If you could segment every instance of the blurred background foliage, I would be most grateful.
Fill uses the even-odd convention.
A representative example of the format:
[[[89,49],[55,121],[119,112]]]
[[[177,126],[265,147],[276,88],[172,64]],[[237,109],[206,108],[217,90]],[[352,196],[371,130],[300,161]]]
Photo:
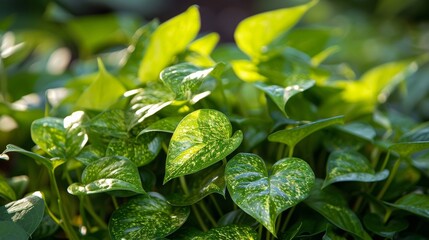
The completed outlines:
[[[234,40],[233,36],[235,28],[242,19],[260,12],[296,5],[306,1],[254,0],[219,0],[215,1],[191,0],[70,0],[2,0],[0,10],[0,82],[1,86],[0,103],[0,149],[4,149],[6,144],[11,143],[27,148],[33,147],[29,135],[29,127],[32,121],[44,115],[48,105],[52,108],[59,104],[65,86],[69,86],[76,82],[88,81],[88,75],[97,71],[97,57],[101,58],[110,72],[117,70],[126,48],[130,42],[135,31],[144,24],[155,18],[162,22],[184,11],[192,4],[196,4],[200,7],[202,25],[200,33],[219,32],[221,46],[233,45]],[[361,74],[373,67],[386,62],[428,55],[429,48],[429,1],[423,0],[402,1],[398,0],[322,0],[310,10],[292,33],[300,40],[292,44],[298,48],[303,47],[309,55],[315,54],[328,47],[335,46],[336,53],[330,56],[326,62],[348,79],[358,79]],[[407,80],[391,98],[390,104],[405,116],[410,116],[416,121],[425,121],[429,120],[429,71],[429,64],[423,64],[417,73]],[[66,108],[55,112],[59,116],[64,116],[68,113]],[[320,48],[312,51],[307,46],[315,46]],[[313,35],[314,29],[318,29],[318,34]],[[221,53],[222,46],[216,50]],[[310,36],[307,29],[312,29]],[[212,55],[216,60],[216,52]]]

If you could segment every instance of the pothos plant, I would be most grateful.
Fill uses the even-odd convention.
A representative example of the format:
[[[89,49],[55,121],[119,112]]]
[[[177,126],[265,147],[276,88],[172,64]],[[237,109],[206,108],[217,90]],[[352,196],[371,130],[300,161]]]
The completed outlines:
[[[31,151],[9,144],[1,157],[7,161],[11,153],[19,153],[33,159],[40,175],[39,190],[25,195],[21,178],[0,179],[0,195],[9,202],[0,208],[0,236],[6,239],[51,238],[88,239],[298,239],[304,238],[327,239],[371,239],[425,236],[429,207],[427,179],[429,173],[427,124],[414,122],[390,109],[388,97],[400,83],[416,70],[422,60],[418,58],[389,63],[373,68],[356,79],[349,79],[344,72],[323,62],[337,50],[326,41],[310,41],[320,34],[319,30],[292,28],[317,1],[313,0],[302,5],[263,13],[244,19],[235,30],[235,45],[216,47],[219,37],[215,32],[197,38],[200,26],[199,12],[196,6],[162,24],[153,21],[138,29],[128,47],[124,62],[116,69],[107,72],[102,61],[98,60],[98,73],[71,80],[65,86],[68,92],[57,109],[51,109],[45,117],[34,121],[31,126],[31,137],[36,145]],[[38,181],[33,174],[28,181]],[[62,118],[59,113],[69,112]]]

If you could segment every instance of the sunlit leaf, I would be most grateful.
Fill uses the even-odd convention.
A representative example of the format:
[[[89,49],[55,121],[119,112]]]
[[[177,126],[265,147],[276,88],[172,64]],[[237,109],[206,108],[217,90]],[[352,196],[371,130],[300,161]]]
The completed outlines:
[[[95,110],[101,111],[105,110],[119,100],[119,99],[126,90],[119,80],[107,72],[101,60],[99,58],[98,63],[99,72],[96,78],[86,90],[82,94],[79,98],[76,103],[76,108]]]
[[[206,35],[193,41],[189,46],[189,50],[199,53],[199,54],[207,56],[211,54],[219,40],[220,37],[218,33],[213,32]]]
[[[157,80],[161,71],[171,63],[177,54],[184,51],[189,43],[195,38],[199,31],[200,27],[200,18],[198,9],[196,6],[192,6],[183,13],[165,22],[158,27],[151,36],[150,41],[145,54],[139,68],[138,75],[142,82],[148,82]]]
[[[409,226],[408,222],[404,219],[405,220],[395,219],[388,219],[390,220],[386,223],[382,221],[384,220],[379,216],[375,214],[367,214],[363,219],[364,224],[367,229],[382,237],[388,238],[392,238],[399,232],[404,230]]]
[[[146,128],[141,131],[138,135],[139,136],[145,133],[152,132],[160,132],[173,133],[179,123],[182,119],[184,117],[178,116],[170,116],[172,117],[167,117],[159,120],[151,124]]]
[[[108,156],[91,163],[85,168],[82,174],[82,183],[74,183],[68,187],[67,191],[74,195],[83,195],[114,191],[121,195],[126,195],[141,194],[145,193],[142,186],[136,165],[125,157],[117,156]]]
[[[276,85],[269,85],[262,83],[257,83],[254,85],[263,91],[269,96],[284,115],[287,116],[287,114],[285,110],[285,107],[289,99],[294,96],[294,95],[304,91],[310,88],[315,84],[315,80],[308,80],[306,81],[298,82],[295,84],[288,85],[287,87],[284,87]]]
[[[275,132],[268,136],[268,140],[274,142],[280,142],[286,144],[292,148],[300,141],[304,138],[313,133],[319,130],[335,124],[343,124],[344,120],[342,116],[338,116],[330,118],[323,119],[306,124],[296,127],[282,130]]]
[[[213,228],[206,232],[197,234],[192,234],[192,236],[185,237],[179,239],[181,240],[223,240],[238,239],[255,240],[259,239],[256,231],[252,228],[247,226],[233,225],[228,225],[226,226]]]
[[[259,73],[259,71],[258,66],[253,63],[253,62],[246,60],[235,60],[231,62],[232,67],[237,76],[242,80],[247,82],[266,81],[267,79],[266,77]]]
[[[330,154],[326,167],[326,177],[322,188],[336,182],[352,181],[363,182],[370,182],[381,181],[387,178],[390,172],[386,169],[382,171],[377,173],[372,169],[370,164],[367,158],[358,152],[351,150],[338,150]]]
[[[44,215],[45,205],[41,192],[34,192],[34,193],[24,198],[9,203],[4,206],[0,207],[0,221],[10,221],[15,223],[22,227],[26,233],[29,238],[36,229],[40,223]]]
[[[219,111],[208,109],[200,109],[189,114],[181,121],[174,132],[170,142],[167,154],[166,167],[166,171],[164,179],[164,183],[173,178],[197,172],[223,159],[233,151],[240,145],[243,136],[241,131],[236,131],[232,136],[232,129],[231,124],[226,116]]]
[[[428,218],[429,218],[429,196],[427,195],[414,193],[410,193],[402,197],[393,203],[385,203],[396,208],[404,210],[423,217]]]
[[[64,159],[56,158],[49,159],[42,156],[33,152],[31,152],[11,144],[7,144],[6,149],[3,153],[13,152],[17,152],[27,156],[35,160],[38,164],[42,164],[44,166],[48,169],[52,171],[57,167],[62,164],[64,163]]]
[[[234,37],[238,47],[244,52],[252,58],[258,59],[261,55],[265,54],[268,48],[268,45],[281,35],[286,32],[296,24],[307,10],[314,5],[317,1],[313,0],[305,4],[294,7],[281,9],[258,14],[247,18],[240,22],[235,31]]]
[[[153,195],[141,195],[131,199],[114,212],[109,222],[109,229],[110,235],[113,240],[126,239],[148,239],[161,238],[167,236],[179,228],[188,218],[190,211],[188,207],[174,207],[170,205],[163,198]]]
[[[321,190],[322,184],[322,180],[316,180],[316,183],[311,191],[310,195],[304,202],[310,207],[319,213],[323,216],[330,222],[337,227],[355,235],[363,239],[371,239],[364,229],[357,215],[348,207],[348,203],[342,195],[343,194],[332,186],[327,187]]]
[[[240,153],[235,156],[228,162],[225,173],[228,190],[234,202],[244,211],[253,217],[266,227],[272,234],[276,235],[275,223],[277,217],[280,213],[304,200],[308,195],[314,183],[314,173],[308,164],[303,160],[296,158],[288,158],[282,159],[276,162],[269,173],[263,160],[258,155],[247,153]]]

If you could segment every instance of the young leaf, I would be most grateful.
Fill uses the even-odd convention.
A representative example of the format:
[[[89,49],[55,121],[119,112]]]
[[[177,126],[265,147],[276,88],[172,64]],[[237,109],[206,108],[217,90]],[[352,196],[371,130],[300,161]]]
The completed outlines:
[[[285,107],[289,99],[296,94],[304,91],[310,88],[315,84],[315,80],[308,80],[304,81],[298,82],[292,85],[289,85],[285,88],[281,86],[275,85],[268,85],[260,82],[255,84],[255,86],[265,92],[273,101],[285,116],[287,116],[287,114],[285,110]]]
[[[160,132],[173,133],[176,128],[183,117],[179,116],[170,116],[172,117],[167,117],[159,120],[151,124],[140,132],[138,135],[139,136],[146,133],[151,132]]]
[[[98,63],[99,73],[95,80],[91,84],[82,94],[79,98],[76,103],[77,108],[94,110],[103,111],[115,103],[123,94],[126,90],[119,80],[107,72],[101,60],[99,58]]]
[[[84,195],[104,192],[119,191],[118,193],[122,195],[144,194],[145,192],[142,187],[138,171],[136,165],[125,157],[117,156],[108,156],[91,163],[85,168],[82,174],[82,183],[74,183],[68,187],[67,191],[71,194],[76,195]]]
[[[40,223],[43,217],[44,213],[45,205],[41,192],[35,192],[30,195],[26,197],[19,200],[15,201],[9,203],[4,206],[0,207],[0,221],[10,221],[15,223],[22,227],[26,233],[29,238],[36,229]],[[3,235],[0,231],[0,236],[4,236]]]
[[[127,158],[133,162],[138,167],[145,165],[152,161],[158,154],[161,148],[161,143],[162,141],[161,136],[155,133],[145,134],[137,138],[117,139],[113,139],[109,144],[106,153],[107,156],[123,156]]]
[[[158,27],[151,36],[149,44],[138,71],[138,75],[141,81],[146,83],[157,80],[161,71],[170,64],[177,54],[184,51],[189,43],[195,38],[199,31],[200,27],[200,18],[198,9],[196,6],[192,6],[183,13],[165,22]]]
[[[266,227],[272,234],[276,235],[275,222],[277,217],[280,213],[304,200],[308,195],[313,186],[315,177],[313,172],[309,165],[303,160],[296,158],[287,158],[277,161],[272,167],[271,173],[269,174],[264,162],[260,157],[254,154],[246,153],[239,153],[230,160],[226,166],[225,175],[228,190],[234,202],[244,211],[253,217]]]
[[[316,183],[311,191],[310,195],[304,202],[310,207],[322,215],[330,222],[337,227],[355,235],[363,239],[371,239],[364,229],[358,217],[347,205],[347,201],[343,198],[340,191],[331,186],[325,188],[321,191],[322,184],[322,180],[316,180]]]
[[[0,176],[0,197],[1,197],[7,200],[12,200],[10,201],[16,200],[16,195],[14,190],[9,186],[8,182],[4,178]]]
[[[356,151],[350,150],[337,150],[339,151],[332,152],[329,157],[326,168],[326,178],[323,184],[322,189],[329,185],[336,182],[351,181],[366,182],[370,182],[381,181],[387,178],[390,172],[386,169],[378,173],[377,173],[372,169],[368,160],[363,155]]]
[[[175,130],[169,144],[167,155],[164,183],[173,178],[197,172],[223,159],[233,151],[240,145],[243,136],[241,131],[237,131],[231,137],[232,131],[231,124],[226,116],[219,111],[208,109],[201,109],[191,113],[184,117]]]
[[[197,234],[193,233],[191,237],[178,238],[184,240],[225,240],[236,239],[257,240],[258,236],[253,228],[247,226],[233,225],[228,225],[221,227],[213,228],[206,232]]]
[[[258,14],[247,18],[240,22],[235,31],[234,37],[238,47],[245,53],[252,58],[258,59],[265,54],[268,48],[268,45],[281,35],[293,27],[301,18],[305,12],[318,1],[313,0],[305,4],[294,7],[281,9]]]
[[[149,239],[162,238],[177,230],[188,218],[190,211],[188,207],[174,207],[168,204],[165,200],[160,197],[148,195],[140,195],[130,200],[114,212],[109,222],[109,229],[110,235],[113,240],[126,239]]]
[[[196,52],[204,56],[208,56],[211,54],[219,40],[220,37],[218,33],[210,33],[192,42],[189,46],[189,50]]]
[[[176,100],[190,100],[197,91],[203,82],[204,79],[213,71],[215,67],[203,69],[189,63],[182,63],[169,67],[163,70],[160,74],[160,78],[168,88],[169,88],[174,92],[176,96]]]
[[[344,118],[341,116],[337,116],[331,118],[323,119],[313,122],[296,127],[282,130],[275,132],[268,136],[268,140],[274,142],[280,142],[286,144],[292,148],[300,141],[307,136],[319,130],[335,124],[343,124]]]
[[[429,218],[429,196],[422,194],[411,193],[404,196],[399,199],[394,203],[385,203],[393,207],[404,210],[423,217],[428,218]]]
[[[25,155],[33,159],[39,164],[41,164],[51,171],[52,171],[57,167],[65,162],[65,160],[64,159],[56,158],[49,159],[42,156],[33,152],[31,152],[11,144],[7,144],[6,149],[3,153],[13,152],[17,152]]]

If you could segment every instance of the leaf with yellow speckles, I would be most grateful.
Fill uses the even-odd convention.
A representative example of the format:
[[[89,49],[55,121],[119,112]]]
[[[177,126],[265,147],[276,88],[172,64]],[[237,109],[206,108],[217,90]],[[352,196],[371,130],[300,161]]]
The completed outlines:
[[[142,186],[138,170],[135,164],[126,158],[119,156],[108,156],[100,159],[88,165],[84,170],[82,174],[82,183],[74,183],[67,188],[68,192],[74,195],[84,195],[105,192],[112,192],[120,196],[127,196],[137,194],[144,194],[145,192]]]
[[[228,225],[226,226],[213,228],[206,232],[202,233],[192,233],[191,232],[192,236],[185,236],[178,239],[183,240],[225,240],[236,239],[257,240],[258,236],[256,232],[253,228],[248,226],[234,225]]]
[[[206,168],[223,159],[238,147],[242,141],[243,135],[241,131],[236,131],[232,136],[232,127],[227,117],[222,113],[216,110],[208,109],[200,109],[189,114],[181,121],[174,132],[170,142],[167,154],[166,167],[164,182],[165,183],[173,178],[194,173]]]
[[[258,155],[247,153],[239,153],[230,160],[226,167],[225,174],[228,190],[234,202],[244,211],[256,219],[269,230],[272,234],[276,235],[275,223],[278,215],[285,210],[297,204],[307,198],[314,183],[315,179],[313,171],[306,162],[298,158],[287,158],[279,160],[272,166],[271,173],[269,173],[263,160]]]
[[[188,207],[174,207],[168,204],[162,197],[157,194],[151,194],[149,195],[140,195],[130,200],[114,212],[109,222],[109,230],[112,240],[127,239],[149,239],[162,238],[167,236],[178,229],[188,218],[190,211]]]

